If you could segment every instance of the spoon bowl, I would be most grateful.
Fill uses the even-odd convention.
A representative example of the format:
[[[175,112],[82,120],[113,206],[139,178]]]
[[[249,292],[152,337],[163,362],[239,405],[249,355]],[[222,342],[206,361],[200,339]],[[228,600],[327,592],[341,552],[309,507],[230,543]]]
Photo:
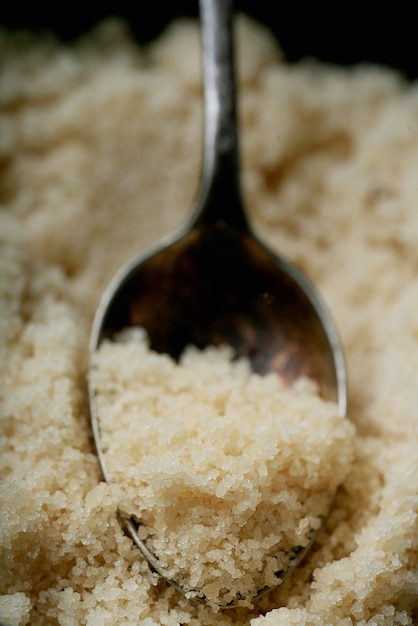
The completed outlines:
[[[247,357],[254,371],[263,374],[274,371],[290,385],[302,375],[315,381],[322,396],[337,403],[340,416],[345,417],[347,399],[345,362],[337,330],[323,301],[309,280],[294,266],[268,249],[254,233],[248,221],[240,186],[235,90],[233,61],[232,8],[230,0],[201,0],[204,84],[204,149],[201,182],[192,217],[175,232],[160,241],[153,249],[129,262],[115,277],[103,295],[94,320],[90,344],[90,364],[103,339],[114,336],[125,327],[140,326],[147,330],[151,349],[178,358],[187,346],[192,344],[198,347],[227,344],[233,347],[237,357]],[[100,424],[94,388],[89,387],[92,429],[103,479],[109,481],[100,435]],[[120,513],[125,529],[155,570],[164,576],[156,557],[138,536],[138,522]],[[314,540],[313,536],[308,545],[289,554],[289,568],[277,574],[278,582],[300,562]],[[254,590],[254,599],[271,589]],[[176,581],[168,580],[172,585],[184,591]],[[196,600],[205,601],[204,595]]]

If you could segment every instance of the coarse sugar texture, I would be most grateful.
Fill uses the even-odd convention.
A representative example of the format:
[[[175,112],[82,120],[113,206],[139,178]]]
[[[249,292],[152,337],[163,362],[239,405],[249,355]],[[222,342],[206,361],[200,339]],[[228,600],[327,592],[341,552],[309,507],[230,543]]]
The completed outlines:
[[[90,435],[86,389],[87,349],[92,317],[102,291],[121,264],[178,225],[191,208],[198,181],[201,146],[201,90],[198,29],[194,22],[177,22],[146,50],[136,46],[123,24],[108,21],[76,44],[65,45],[48,38],[3,32],[0,36],[0,290],[1,430],[0,621],[13,625],[109,626],[117,624],[166,625],[275,625],[410,626],[417,622],[418,590],[418,236],[417,187],[418,147],[418,90],[389,69],[364,66],[348,70],[308,62],[288,65],[267,31],[242,16],[238,22],[240,114],[244,190],[251,220],[259,236],[302,268],[318,287],[338,323],[348,361],[350,421],[355,425],[354,461],[337,494],[332,511],[307,558],[282,585],[251,608],[215,612],[193,604],[151,572],[115,516],[120,494],[116,485],[102,483]]]
[[[252,599],[262,589],[276,586],[281,579],[276,572],[286,573],[302,550],[309,545],[328,513],[335,491],[348,473],[352,458],[352,425],[338,414],[338,405],[320,399],[312,382],[302,378],[290,390],[274,373],[264,376],[252,373],[248,360],[233,361],[234,355],[232,348],[210,346],[201,351],[191,346],[184,352],[178,365],[170,356],[150,351],[144,328],[125,330],[116,340],[103,342],[96,356],[90,382],[95,393],[107,473],[121,489],[119,509],[140,522],[139,535],[157,558],[166,578],[177,582],[190,598],[201,597],[214,609],[232,604],[253,608]]]

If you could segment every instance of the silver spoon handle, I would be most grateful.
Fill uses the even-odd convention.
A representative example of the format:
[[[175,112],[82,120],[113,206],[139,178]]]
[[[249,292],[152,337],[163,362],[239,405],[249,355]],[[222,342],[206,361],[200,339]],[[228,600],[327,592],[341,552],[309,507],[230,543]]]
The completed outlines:
[[[201,181],[196,208],[195,222],[210,225],[220,224],[243,230],[249,230],[243,203],[240,181],[239,147],[237,127],[236,94],[234,65],[233,18],[233,0],[200,0],[200,13],[203,59],[204,111],[204,149]]]

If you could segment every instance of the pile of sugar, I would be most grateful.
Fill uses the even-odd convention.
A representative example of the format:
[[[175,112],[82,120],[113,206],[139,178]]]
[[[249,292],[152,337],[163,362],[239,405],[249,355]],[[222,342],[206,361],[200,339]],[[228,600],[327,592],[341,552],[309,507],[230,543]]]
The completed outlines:
[[[336,318],[347,354],[350,384],[350,419],[356,426],[355,461],[339,492],[329,519],[308,557],[285,583],[250,610],[213,611],[193,604],[152,574],[114,515],[118,496],[100,480],[90,435],[86,397],[86,356],[91,320],[101,292],[120,264],[180,223],[191,206],[198,180],[201,149],[201,90],[197,24],[179,22],[149,49],[140,51],[118,23],[108,23],[74,46],[63,46],[43,37],[39,42],[23,35],[0,35],[0,236],[1,430],[0,621],[7,624],[104,626],[118,624],[211,626],[215,624],[385,626],[411,625],[418,620],[418,425],[416,394],[418,386],[418,225],[416,172],[418,167],[418,91],[389,70],[366,67],[344,70],[307,63],[291,66],[281,59],[275,43],[255,24],[241,18],[238,33],[244,185],[251,218],[257,231],[269,244],[300,265],[317,284]]]
[[[252,372],[248,360],[233,361],[233,351],[227,347],[209,347],[202,352],[190,346],[183,354],[178,365],[170,356],[150,351],[144,329],[133,329],[123,332],[116,342],[105,341],[98,352],[91,378],[95,392],[107,472],[121,490],[119,507],[124,514],[141,521],[140,536],[155,555],[166,578],[180,584],[190,598],[203,595],[213,609],[233,603],[252,608],[251,600],[257,592],[280,582],[275,572],[286,572],[300,551],[308,545],[327,514],[335,492],[350,468],[352,453],[352,425],[339,416],[336,404],[320,399],[312,382],[301,379],[292,389],[286,388],[274,373],[263,377]]]

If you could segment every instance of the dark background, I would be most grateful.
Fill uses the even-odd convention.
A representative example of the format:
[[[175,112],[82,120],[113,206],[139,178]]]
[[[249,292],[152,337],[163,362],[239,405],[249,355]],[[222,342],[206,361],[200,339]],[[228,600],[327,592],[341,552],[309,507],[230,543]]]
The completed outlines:
[[[418,78],[418,21],[415,16],[414,3],[410,3],[407,8],[397,3],[387,3],[385,8],[382,2],[375,6],[365,3],[357,7],[352,2],[327,4],[289,1],[280,3],[275,0],[236,0],[236,9],[245,12],[268,26],[278,38],[282,48],[290,62],[306,57],[314,57],[325,62],[346,65],[369,62],[391,66],[399,70],[411,79]],[[73,3],[35,1],[28,4],[12,0],[4,0],[0,9],[0,25],[10,30],[23,28],[38,31],[52,31],[61,39],[70,41],[89,30],[105,16],[118,15],[127,19],[136,38],[141,42],[145,43],[160,33],[172,18],[180,15],[197,16],[198,6],[197,0],[164,0],[113,2],[99,1],[93,5],[87,1],[80,5]]]

